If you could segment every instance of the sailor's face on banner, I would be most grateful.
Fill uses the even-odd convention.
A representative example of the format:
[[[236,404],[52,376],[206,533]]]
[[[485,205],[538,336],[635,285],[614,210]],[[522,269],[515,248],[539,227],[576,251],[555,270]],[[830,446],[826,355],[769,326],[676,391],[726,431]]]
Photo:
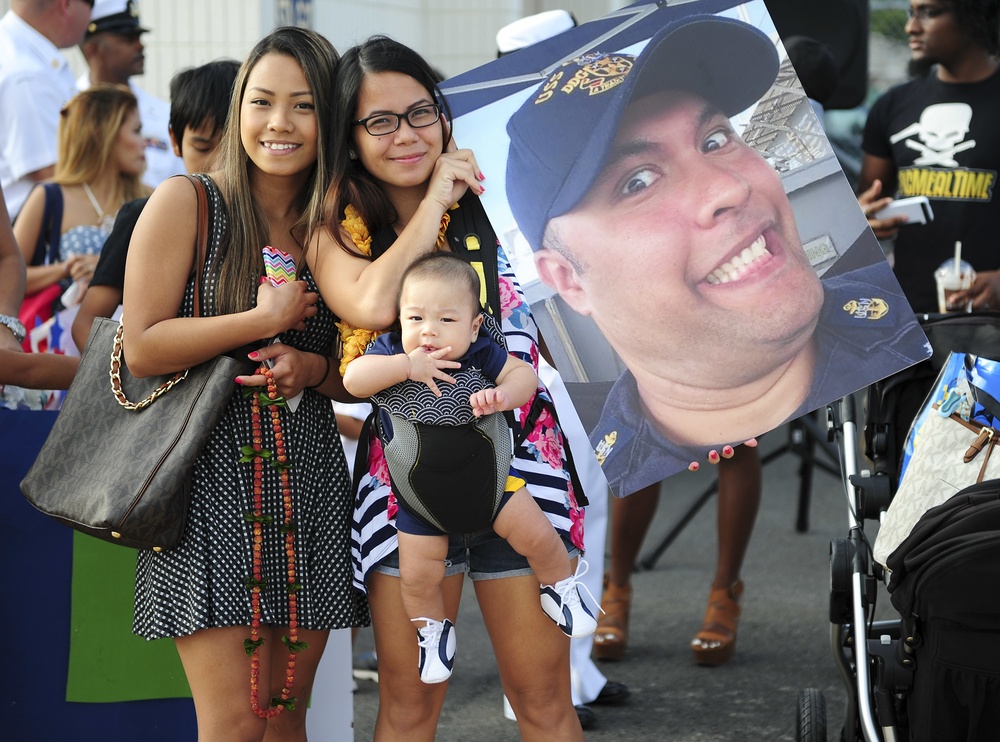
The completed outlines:
[[[821,285],[803,250],[789,202],[775,170],[735,133],[728,118],[700,96],[683,91],[663,91],[636,100],[624,114],[603,170],[582,202],[570,212],[547,223],[545,248],[536,255],[540,276],[579,312],[590,315],[629,366],[648,364],[660,374],[697,374],[709,385],[725,386],[739,382],[738,376],[756,374],[764,364],[771,369],[800,350],[815,328],[823,297]]]

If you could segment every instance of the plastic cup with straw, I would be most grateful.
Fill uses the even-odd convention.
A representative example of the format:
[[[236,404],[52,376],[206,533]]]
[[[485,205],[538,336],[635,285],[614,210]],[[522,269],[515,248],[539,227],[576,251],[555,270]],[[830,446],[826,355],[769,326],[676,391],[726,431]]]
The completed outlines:
[[[975,272],[970,264],[961,259],[962,248],[961,241],[956,241],[953,259],[944,262],[935,272],[939,312],[958,311],[972,312],[972,300],[968,300],[962,308],[951,306],[951,298],[955,293],[970,289],[975,279]]]

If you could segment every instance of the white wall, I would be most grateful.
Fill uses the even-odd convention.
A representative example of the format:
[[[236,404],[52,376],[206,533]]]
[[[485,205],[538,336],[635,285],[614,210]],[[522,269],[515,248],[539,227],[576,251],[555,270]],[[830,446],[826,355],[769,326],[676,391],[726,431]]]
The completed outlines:
[[[339,50],[343,50],[375,33],[386,34],[420,51],[433,66],[447,76],[455,75],[496,58],[495,32],[505,25],[523,16],[547,10],[563,8],[572,12],[581,24],[630,3],[611,0],[467,0],[314,0],[316,8],[314,15],[315,28],[329,38]]]
[[[185,67],[200,65],[217,58],[227,57],[242,61],[253,45],[264,33],[258,3],[245,0],[147,0],[139,2],[141,24],[151,32],[142,36],[146,51],[145,73],[140,82],[141,87],[163,98],[168,98],[169,80],[175,72]]]
[[[629,2],[610,0],[406,0],[313,0],[313,27],[325,35],[341,51],[375,33],[387,34],[420,51],[436,68],[449,77],[489,61],[496,57],[495,36],[497,29],[525,15],[557,8],[569,9],[582,24]],[[142,25],[152,31],[142,38],[146,49],[146,73],[138,80],[142,89],[166,99],[170,77],[178,70],[225,56],[241,60],[256,41],[273,27],[278,0],[137,0]],[[86,68],[81,53],[76,48],[65,51],[77,75]],[[11,0],[0,0],[0,14],[7,11]]]

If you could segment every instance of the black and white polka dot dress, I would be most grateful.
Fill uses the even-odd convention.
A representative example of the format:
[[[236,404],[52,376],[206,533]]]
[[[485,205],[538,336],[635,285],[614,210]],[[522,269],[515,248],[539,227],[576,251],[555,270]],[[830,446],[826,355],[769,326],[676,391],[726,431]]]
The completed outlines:
[[[165,552],[139,551],[133,632],[148,639],[184,636],[204,627],[250,626],[250,594],[245,584],[253,566],[251,526],[243,516],[252,510],[252,464],[238,462],[241,447],[251,443],[251,402],[238,390],[195,466],[188,520],[183,538],[177,548]],[[367,605],[363,594],[352,585],[350,477],[329,399],[307,389],[294,413],[282,408],[281,419],[292,469],[293,517],[296,522],[295,565],[301,588],[298,593],[298,623],[305,629],[335,629],[367,624]],[[264,527],[263,570],[267,585],[261,594],[262,623],[288,625],[287,567],[281,531],[282,503],[279,473],[269,465],[264,468],[264,513],[274,517],[274,524]],[[336,331],[332,314],[320,299],[317,314],[308,320],[306,331],[283,333],[282,341],[303,350],[325,354],[331,349]],[[207,266],[217,250],[226,226],[219,190],[208,176],[198,176],[207,184],[211,216]],[[193,286],[189,284],[180,314],[193,315]],[[264,423],[264,447],[268,447],[271,426]],[[205,297],[213,296],[210,277],[206,276]],[[300,275],[316,291],[311,275]],[[212,314],[210,299],[202,313]]]

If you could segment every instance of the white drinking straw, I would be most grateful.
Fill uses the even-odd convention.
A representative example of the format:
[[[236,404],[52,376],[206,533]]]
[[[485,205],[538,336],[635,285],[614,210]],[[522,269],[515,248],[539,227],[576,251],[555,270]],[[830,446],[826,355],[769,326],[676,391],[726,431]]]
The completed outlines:
[[[961,275],[960,267],[961,261],[961,250],[962,248],[961,241],[956,241],[955,245],[954,262],[954,272],[957,277]]]

